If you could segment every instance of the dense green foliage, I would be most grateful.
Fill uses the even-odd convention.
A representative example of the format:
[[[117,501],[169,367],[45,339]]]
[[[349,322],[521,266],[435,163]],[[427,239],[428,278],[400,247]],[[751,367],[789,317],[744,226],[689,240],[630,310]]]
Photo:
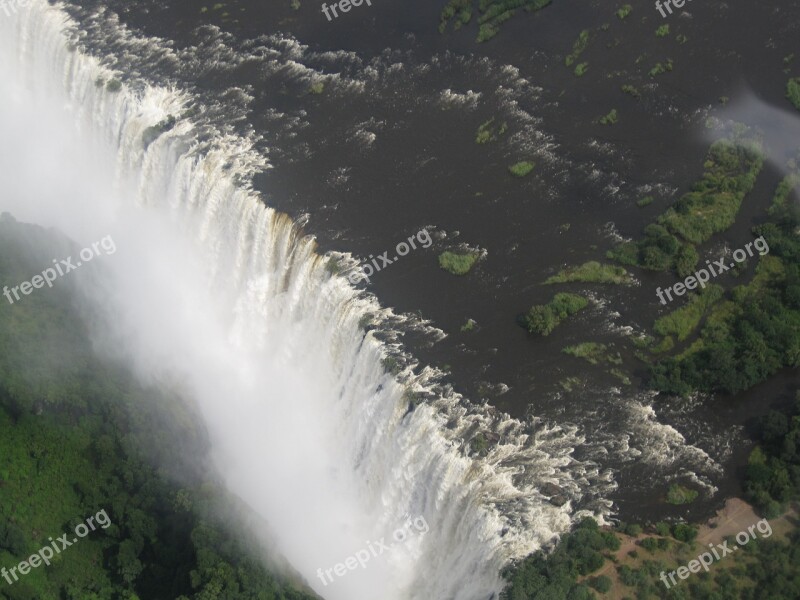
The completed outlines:
[[[479,29],[477,41],[482,42],[489,40],[499,32],[500,25],[513,17],[519,9],[524,9],[529,12],[535,12],[549,5],[552,0],[478,0],[478,11],[480,15],[478,19]],[[440,14],[439,31],[443,33],[450,22],[454,20],[453,28],[457,30],[471,21],[474,10],[474,0],[449,0]]]
[[[0,566],[10,568],[91,515],[105,509],[112,523],[63,551],[50,566],[40,566],[10,586],[0,579],[0,598],[12,600],[153,600],[272,599],[305,600],[313,597],[275,579],[256,558],[265,554],[232,516],[233,502],[206,471],[207,446],[203,428],[177,397],[143,387],[122,367],[96,357],[78,311],[73,307],[69,279],[64,278],[52,289],[44,289],[0,310],[0,432]],[[15,285],[41,270],[53,256],[73,255],[75,249],[42,229],[0,220],[0,285]],[[90,273],[86,266],[79,276]]]
[[[588,306],[588,300],[581,295],[568,293],[558,293],[547,305],[536,305],[531,308],[525,318],[525,324],[529,332],[545,336],[550,334],[562,321]]]
[[[715,305],[701,330],[700,336],[687,351],[676,357],[666,358],[652,367],[649,385],[653,388],[665,392],[684,395],[696,391],[735,393],[755,385],[782,368],[800,366],[800,240],[796,232],[800,224],[800,213],[795,206],[787,205],[773,215],[774,220],[754,228],[755,235],[763,235],[770,249],[770,255],[761,257],[753,281],[734,289],[730,299]]]
[[[629,4],[625,4],[616,11],[616,15],[617,15],[619,19],[623,20],[629,16],[633,9],[633,7]]]
[[[609,363],[614,364],[621,364],[622,360],[618,354],[612,354],[606,344],[595,342],[584,342],[576,345],[566,347],[561,351],[567,354],[579,358],[583,358],[591,364]]]
[[[464,275],[468,273],[478,259],[478,254],[474,252],[460,253],[446,251],[439,255],[439,261],[440,267],[454,275]]]
[[[625,269],[614,265],[602,264],[596,261],[589,261],[576,267],[570,267],[547,279],[544,283],[550,284],[576,282],[591,283],[614,284],[628,284],[632,282],[632,279]]]
[[[697,294],[691,295],[687,304],[663,316],[656,320],[653,328],[655,332],[662,336],[674,336],[680,341],[686,340],[697,327],[711,306],[723,297],[724,291],[721,286],[714,284],[709,284]]]
[[[618,118],[618,114],[616,109],[611,109],[607,114],[599,118],[599,123],[605,125],[613,125],[617,123],[619,119]]]
[[[697,498],[699,494],[696,490],[692,490],[679,484],[675,483],[671,484],[667,493],[666,501],[671,504],[676,505],[681,505],[691,503]]]
[[[582,30],[573,45],[572,51],[565,59],[565,65],[568,67],[574,64],[577,59],[585,50],[589,42],[589,30]]]
[[[523,177],[530,173],[534,168],[535,164],[532,162],[526,161],[522,161],[509,166],[510,173],[517,177]]]
[[[789,500],[797,497],[800,492],[800,393],[798,391],[794,408],[789,415],[773,410],[759,420],[757,431],[758,446],[751,453],[748,463],[745,486],[747,498],[757,506],[768,519],[780,514]]]
[[[683,277],[692,272],[697,262],[697,254],[693,245],[707,241],[712,235],[726,230],[733,224],[745,195],[751,190],[763,165],[763,159],[760,147],[753,143],[739,143],[723,140],[713,144],[709,150],[702,178],[654,223],[647,226],[644,231],[644,238],[638,242],[629,242],[619,245],[608,256],[624,264],[637,265],[647,269],[659,271],[674,269]]]
[[[786,96],[795,107],[800,111],[800,77],[791,79],[787,82],[787,91]]]
[[[604,565],[603,551],[616,551],[621,544],[613,532],[601,530],[593,519],[585,519],[570,533],[565,535],[552,553],[546,556],[537,552],[503,574],[509,583],[501,595],[502,600],[540,600],[562,598],[574,600],[586,600],[595,597],[587,585],[575,583],[578,577],[592,573]]]

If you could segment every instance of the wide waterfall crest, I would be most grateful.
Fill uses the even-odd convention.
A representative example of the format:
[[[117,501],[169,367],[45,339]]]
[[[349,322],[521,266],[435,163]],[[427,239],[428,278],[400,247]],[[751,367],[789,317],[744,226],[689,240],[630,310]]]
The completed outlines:
[[[401,319],[327,269],[313,239],[251,188],[252,175],[269,166],[250,138],[224,132],[203,117],[202,102],[186,92],[148,81],[143,75],[115,71],[113,56],[94,57],[77,21],[44,0],[35,0],[0,24],[0,47],[32,94],[63,98],[81,135],[113,149],[116,167],[114,177],[120,190],[134,189],[132,210],[156,215],[193,244],[207,270],[201,274],[209,302],[220,309],[206,335],[219,355],[194,349],[176,337],[161,349],[144,335],[132,343],[140,366],[155,371],[185,352],[184,372],[204,414],[229,487],[271,523],[278,547],[323,597],[334,599],[440,599],[485,600],[500,590],[502,567],[551,541],[581,515],[608,509],[597,497],[614,486],[608,473],[572,457],[573,448],[583,441],[575,426],[539,425],[534,436],[531,427],[437,385],[434,370],[388,375],[381,363],[391,348],[382,340]],[[315,573],[317,567],[328,567],[415,516],[425,517],[431,531],[379,563],[324,588]],[[131,310],[119,318],[120,336],[135,330],[142,314]],[[484,457],[473,453],[469,441],[480,431],[493,442]],[[569,501],[555,507],[541,489],[546,484],[557,485]],[[425,400],[411,409],[408,390],[424,393]],[[284,436],[309,449],[282,447],[276,440]],[[210,320],[201,305],[194,327]],[[378,328],[366,333],[361,324],[367,316]],[[274,457],[284,451],[293,473]],[[266,490],[258,481],[267,478],[279,483]],[[209,371],[220,387],[207,389]],[[254,421],[264,423],[261,430],[249,429]],[[184,275],[175,272],[175,291]]]

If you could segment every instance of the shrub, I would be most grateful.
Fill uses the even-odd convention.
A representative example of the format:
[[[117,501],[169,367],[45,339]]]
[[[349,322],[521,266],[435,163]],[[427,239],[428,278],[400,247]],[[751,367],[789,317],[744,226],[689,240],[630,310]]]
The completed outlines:
[[[664,37],[668,35],[669,35],[670,29],[668,24],[664,24],[660,26],[656,29],[655,35],[658,37]]]
[[[642,207],[644,207],[650,205],[654,200],[653,196],[645,196],[645,197],[641,199],[636,202],[637,206]]]
[[[671,534],[671,529],[669,524],[665,522],[661,521],[656,523],[655,528],[657,534],[661,536],[666,537]]]
[[[628,17],[634,8],[629,4],[624,5],[616,11],[616,15],[617,15],[619,19],[623,20]]]
[[[461,253],[446,251],[439,256],[439,263],[441,268],[455,275],[463,275],[467,274],[478,260],[478,254],[475,252]]]
[[[616,109],[611,109],[610,112],[599,119],[599,122],[604,125],[615,125],[618,121],[618,114]]]
[[[601,593],[607,593],[611,588],[612,583],[610,578],[604,575],[602,575],[597,577],[593,577],[588,580],[589,585],[594,589]]]
[[[590,261],[576,267],[570,267],[545,280],[545,284],[565,283],[574,282],[593,283],[616,284],[631,284],[632,278],[624,268],[612,265],[602,264],[596,261]]]
[[[627,84],[621,86],[621,90],[625,93],[637,99],[641,98],[641,94],[637,87]]]
[[[688,543],[693,541],[697,536],[698,530],[692,526],[684,523],[680,523],[673,526],[672,534],[675,539],[679,541]]]
[[[516,177],[523,177],[530,173],[534,169],[535,163],[527,161],[522,161],[508,167],[509,171]]]
[[[525,323],[529,332],[541,335],[548,335],[565,319],[588,306],[588,300],[581,295],[566,293],[559,293],[547,304],[532,307],[525,319]]]
[[[667,495],[666,501],[671,504],[676,505],[681,505],[693,502],[698,497],[698,492],[675,483],[670,485]]]
[[[584,62],[579,64],[575,67],[574,74],[579,77],[584,75],[588,70],[588,66],[589,64],[588,62]]]
[[[572,51],[565,59],[565,65],[568,67],[572,65],[588,46],[589,40],[589,30],[582,30],[580,33],[576,41],[574,42]]]
[[[655,538],[649,537],[644,539],[640,541],[640,545],[648,551],[648,552],[653,553],[655,552],[658,546],[658,542]]]
[[[787,82],[787,97],[794,106],[800,111],[800,77],[791,79]]]

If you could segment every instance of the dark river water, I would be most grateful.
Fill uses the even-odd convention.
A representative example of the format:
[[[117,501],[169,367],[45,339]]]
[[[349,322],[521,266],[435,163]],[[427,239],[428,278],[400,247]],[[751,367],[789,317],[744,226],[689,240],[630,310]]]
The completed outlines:
[[[657,38],[653,30],[664,21],[650,4],[637,5],[628,20],[617,19],[614,3],[559,1],[536,15],[524,14],[509,21],[493,41],[477,45],[475,25],[441,35],[437,30],[441,5],[429,0],[374,0],[328,22],[318,1],[301,0],[297,11],[288,2],[214,2],[80,2],[72,11],[86,33],[83,42],[99,55],[119,57],[118,69],[195,93],[232,133],[254,135],[272,167],[255,177],[254,185],[273,207],[305,222],[305,230],[316,237],[320,251],[395,257],[395,245],[427,227],[434,245],[414,250],[374,274],[365,288],[396,313],[412,316],[400,339],[409,357],[442,370],[441,384],[535,425],[554,422],[576,426],[586,442],[574,454],[613,470],[617,486],[610,494],[619,517],[627,521],[705,515],[728,495],[740,493],[736,478],[749,450],[748,420],[789,398],[797,373],[784,373],[738,397],[657,398],[643,389],[644,365],[635,359],[627,335],[646,330],[663,310],[654,289],[673,284],[673,275],[636,272],[635,286],[543,285],[545,279],[565,266],[600,259],[620,237],[634,237],[699,176],[710,138],[704,135],[706,119],[715,115],[722,96],[734,97],[748,87],[770,103],[781,104],[786,78],[781,60],[796,47],[800,10],[773,2],[736,6],[696,0],[689,16],[672,15],[670,36]],[[587,293],[593,307],[546,338],[533,338],[517,325],[517,316],[561,290]],[[767,167],[746,203],[739,224],[701,249],[705,257],[717,256],[724,242],[735,249],[751,239],[748,231],[768,204],[781,172]],[[562,354],[562,347],[585,341],[602,341],[620,353],[632,382],[626,386],[605,369]],[[468,276],[455,277],[438,268],[437,254],[460,247],[483,252],[483,258]],[[677,478],[706,492],[691,510],[662,503],[668,482]],[[563,61],[582,29],[590,29],[593,43],[581,59],[589,62],[589,72],[577,78]],[[104,32],[105,6],[134,33],[162,39],[146,47]],[[506,131],[488,144],[474,143],[479,125],[489,120]],[[507,166],[525,160],[536,163],[526,178],[511,177]],[[653,79],[648,69],[670,58],[675,70]],[[621,115],[612,128],[596,121],[614,107]],[[638,100],[619,91],[625,83],[639,88]],[[656,201],[643,210],[634,203],[646,194]],[[470,331],[460,330],[471,318],[478,325]]]

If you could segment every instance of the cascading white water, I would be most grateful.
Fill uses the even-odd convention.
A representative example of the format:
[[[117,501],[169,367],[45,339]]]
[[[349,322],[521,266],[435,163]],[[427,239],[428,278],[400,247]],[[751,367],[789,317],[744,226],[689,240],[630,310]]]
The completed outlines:
[[[184,93],[129,76],[119,90],[112,81],[117,75],[75,41],[76,24],[57,6],[36,0],[0,22],[4,85],[17,90],[7,76],[25,83],[15,97],[49,99],[52,116],[40,119],[52,133],[61,126],[78,149],[109,148],[115,157],[103,175],[103,164],[71,157],[94,183],[78,183],[80,194],[24,194],[15,160],[37,164],[38,155],[5,156],[0,167],[0,184],[26,198],[3,196],[3,206],[19,218],[58,226],[85,243],[88,229],[113,234],[120,252],[104,264],[110,275],[103,289],[86,290],[105,316],[102,347],[114,347],[146,378],[178,380],[200,408],[208,427],[217,464],[229,488],[269,522],[277,547],[320,594],[333,600],[487,600],[501,588],[500,569],[512,559],[522,557],[566,529],[577,514],[573,506],[591,484],[609,482],[594,466],[581,464],[570,455],[580,441],[573,428],[544,427],[534,440],[520,422],[468,403],[455,394],[438,394],[409,412],[405,394],[409,384],[421,389],[429,380],[406,372],[404,384],[385,372],[380,361],[388,349],[358,324],[369,313],[379,322],[388,313],[327,269],[313,242],[290,219],[270,209],[248,185],[251,175],[266,165],[248,140],[218,133],[199,116],[183,116],[194,100]],[[409,518],[425,517],[429,531],[324,586],[317,574],[396,530]],[[470,456],[468,440],[478,431],[491,433],[498,441],[483,458]],[[560,507],[552,505],[538,489],[546,482],[558,484],[571,501]],[[158,127],[170,116],[178,118],[173,127]],[[41,131],[25,133],[47,145]]]

